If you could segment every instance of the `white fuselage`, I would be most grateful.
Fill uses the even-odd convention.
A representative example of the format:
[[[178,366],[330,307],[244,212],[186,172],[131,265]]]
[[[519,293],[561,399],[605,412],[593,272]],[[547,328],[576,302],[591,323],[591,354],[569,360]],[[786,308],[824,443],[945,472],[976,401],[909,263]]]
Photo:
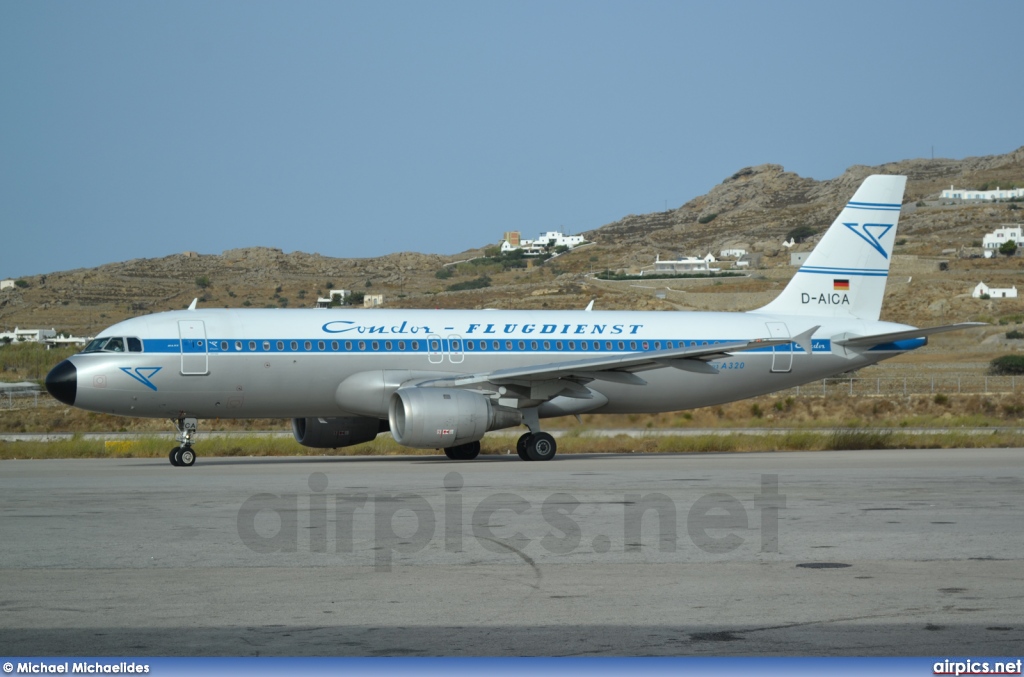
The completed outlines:
[[[669,366],[639,372],[646,385],[593,380],[587,387],[604,397],[577,401],[575,410],[541,410],[541,416],[580,412],[609,413],[673,411],[727,402],[787,388],[865,366],[925,344],[922,338],[855,351],[832,344],[831,337],[878,334],[909,329],[906,325],[849,318],[769,315],[762,313],[583,311],[248,309],[198,309],[154,314],[117,323],[99,335],[141,339],[141,350],[79,354],[69,359],[77,369],[76,406],[95,411],[138,417],[255,418],[334,417],[356,413],[387,418],[387,398],[344,409],[341,384],[353,375],[384,370],[422,380],[429,375],[485,374],[497,369],[741,340],[787,338],[820,324],[813,336],[812,355],[793,344],[762,348],[711,361],[716,373],[698,373]]]

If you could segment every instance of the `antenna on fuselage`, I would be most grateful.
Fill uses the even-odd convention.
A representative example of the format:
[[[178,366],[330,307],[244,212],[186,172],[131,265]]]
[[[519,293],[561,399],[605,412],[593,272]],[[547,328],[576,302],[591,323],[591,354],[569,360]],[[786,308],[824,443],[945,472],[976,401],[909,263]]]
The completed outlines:
[[[188,306],[188,310],[192,311],[196,309],[198,298],[194,298],[190,305]]]
[[[592,311],[595,301],[593,298],[588,304],[584,310],[584,312],[587,312]]]

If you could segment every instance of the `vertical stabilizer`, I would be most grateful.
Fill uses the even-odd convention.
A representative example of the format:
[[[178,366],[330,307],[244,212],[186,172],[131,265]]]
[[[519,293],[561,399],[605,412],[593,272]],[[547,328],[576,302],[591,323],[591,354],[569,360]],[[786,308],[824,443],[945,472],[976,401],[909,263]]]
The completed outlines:
[[[769,304],[752,312],[785,315],[806,315],[818,317],[854,317],[867,320],[877,320],[880,314],[906,181],[906,176],[873,175],[866,178],[854,195],[780,295]]]

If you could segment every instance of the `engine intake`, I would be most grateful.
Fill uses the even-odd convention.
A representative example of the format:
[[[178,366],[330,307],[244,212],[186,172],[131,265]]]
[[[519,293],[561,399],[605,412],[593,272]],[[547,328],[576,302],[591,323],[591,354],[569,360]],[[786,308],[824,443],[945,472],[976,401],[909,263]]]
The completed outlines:
[[[488,431],[517,426],[522,423],[522,415],[520,411],[497,407],[487,398],[479,394],[463,390],[419,387],[398,388],[392,395],[389,404],[389,419],[392,435],[400,445],[418,448],[447,448],[479,440]]]
[[[292,430],[296,441],[304,446],[316,448],[339,448],[372,441],[378,433],[388,430],[388,421],[367,417],[340,417],[324,418],[308,417],[292,419]]]

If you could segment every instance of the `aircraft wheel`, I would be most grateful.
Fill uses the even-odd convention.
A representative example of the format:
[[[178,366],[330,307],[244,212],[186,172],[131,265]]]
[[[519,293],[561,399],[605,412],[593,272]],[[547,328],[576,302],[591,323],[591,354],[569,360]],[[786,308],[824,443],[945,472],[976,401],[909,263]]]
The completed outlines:
[[[448,458],[454,460],[474,460],[479,454],[481,445],[479,441],[477,441],[444,449],[445,453]]]
[[[553,437],[547,433],[541,432],[533,435],[527,445],[526,453],[531,461],[545,461],[550,460],[556,455],[556,443]]]
[[[169,460],[172,466],[176,466],[180,465],[177,457],[180,453],[180,447],[176,447],[169,451]]]
[[[196,457],[194,450],[190,447],[185,447],[180,450],[178,457],[179,465],[187,467],[190,467],[194,464]]]
[[[518,439],[516,446],[518,455],[522,460],[527,461],[531,460],[527,452],[528,445],[532,437],[532,433],[527,432]]]

